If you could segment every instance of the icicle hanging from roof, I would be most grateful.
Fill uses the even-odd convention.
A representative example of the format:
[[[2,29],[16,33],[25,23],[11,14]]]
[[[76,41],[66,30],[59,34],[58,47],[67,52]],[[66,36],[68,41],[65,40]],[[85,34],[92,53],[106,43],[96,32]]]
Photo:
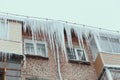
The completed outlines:
[[[64,52],[66,56],[67,55],[66,52],[65,40],[64,31],[65,29],[66,33],[68,42],[68,46],[71,48],[73,48],[72,39],[71,32],[72,28],[74,30],[77,37],[78,37],[79,45],[83,47],[81,48],[84,48],[83,41],[83,37],[82,33],[84,32],[84,29],[83,29],[79,26],[72,25],[57,21],[50,21],[52,20],[43,21],[31,19],[28,19],[24,22],[26,22],[24,25],[24,32],[28,26],[29,27],[30,27],[32,34],[32,36],[34,39],[39,32],[40,34],[41,30],[44,37],[45,42],[48,38],[49,39],[50,47],[52,50],[55,50],[56,43],[54,42],[57,42],[58,47],[61,47],[62,51],[63,54]],[[55,35],[57,38],[54,38]],[[38,33],[36,33],[37,31]],[[82,44],[81,42],[82,40]],[[46,37],[47,36],[49,37]]]
[[[2,14],[1,16],[0,14],[0,18],[9,20],[13,20],[17,22],[18,21],[22,21],[24,23],[23,27],[24,29],[22,30],[26,31],[27,27],[29,27],[32,33],[32,38],[33,40],[36,39],[37,35],[42,33],[44,38],[44,42],[45,41],[49,40],[50,47],[55,53],[55,45],[56,45],[55,41],[56,39],[56,41],[58,45],[58,46],[62,48],[62,53],[65,53],[66,55],[66,49],[65,42],[64,37],[65,39],[64,32],[65,29],[67,37],[68,42],[68,46],[71,48],[73,48],[72,40],[71,31],[73,29],[77,38],[78,38],[79,44],[83,48],[84,48],[83,41],[83,35],[88,43],[89,41],[89,34],[90,34],[97,38],[97,42],[98,40],[99,44],[98,43],[99,47],[101,43],[100,39],[100,36],[103,36],[113,38],[120,38],[120,34],[119,34],[115,32],[99,29],[89,27],[88,25],[86,28],[86,25],[80,25],[68,23],[62,22],[63,21],[48,20],[36,18],[21,16],[8,15]],[[54,36],[58,37],[55,39]]]

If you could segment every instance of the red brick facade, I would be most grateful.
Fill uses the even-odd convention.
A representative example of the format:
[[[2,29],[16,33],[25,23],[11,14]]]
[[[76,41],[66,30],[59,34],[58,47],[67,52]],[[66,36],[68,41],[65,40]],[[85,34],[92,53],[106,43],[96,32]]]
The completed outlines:
[[[22,79],[25,80],[26,77],[37,77],[46,79],[51,80],[59,80],[58,72],[57,68],[57,64],[56,57],[53,52],[53,51],[50,50],[49,45],[48,47],[48,59],[41,58],[40,56],[27,56],[26,61],[26,68],[23,68],[22,73]],[[67,62],[64,54],[60,53],[59,56],[60,54],[60,64],[61,72],[63,80],[96,80],[98,79],[96,73],[93,60],[92,55],[90,52],[90,51],[86,45],[86,42],[85,45],[86,51],[90,64],[79,63],[73,62]],[[78,41],[76,39],[72,39],[74,40],[73,42],[74,46],[78,46]]]

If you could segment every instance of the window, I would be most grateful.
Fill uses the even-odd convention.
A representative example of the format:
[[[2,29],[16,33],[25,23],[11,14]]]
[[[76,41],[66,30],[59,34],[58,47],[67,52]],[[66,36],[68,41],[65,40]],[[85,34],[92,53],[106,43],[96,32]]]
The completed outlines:
[[[26,53],[34,54],[35,53],[34,48],[34,47],[33,43],[25,43],[26,47],[25,45]]]
[[[120,48],[120,43],[119,38],[112,38],[108,37],[100,36],[99,42],[101,50],[105,52],[111,52],[116,53],[120,53],[120,51],[119,46]]]
[[[38,54],[43,56],[47,56],[47,55],[43,53],[46,53],[45,46],[45,44],[36,43],[38,44],[36,44],[37,46],[37,52]]]
[[[44,57],[48,57],[47,52],[47,47],[45,42],[38,41],[34,40],[24,40],[25,42],[25,54],[37,55],[40,56]]]
[[[69,60],[78,61],[87,61],[87,57],[86,56],[85,51],[79,48],[72,48],[74,49],[67,48],[68,58]]]
[[[9,29],[8,31],[9,26],[8,28],[8,22],[7,22],[4,20],[0,20],[0,39],[8,39],[8,33]]]

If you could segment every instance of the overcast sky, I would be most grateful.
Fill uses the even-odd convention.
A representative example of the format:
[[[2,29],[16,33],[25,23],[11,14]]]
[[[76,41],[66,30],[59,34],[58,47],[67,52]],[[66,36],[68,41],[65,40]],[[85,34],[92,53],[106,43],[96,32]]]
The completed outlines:
[[[120,31],[120,0],[0,0],[0,11],[2,12],[6,12],[11,13],[20,14],[28,16],[33,16],[47,18],[59,20],[69,21],[71,22],[75,22],[77,23],[89,25],[97,27],[101,27],[107,29]]]

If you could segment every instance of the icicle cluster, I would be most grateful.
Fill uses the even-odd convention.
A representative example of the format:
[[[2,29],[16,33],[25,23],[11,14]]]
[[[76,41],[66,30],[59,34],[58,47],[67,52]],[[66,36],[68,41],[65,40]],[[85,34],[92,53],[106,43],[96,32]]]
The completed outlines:
[[[85,29],[80,26],[69,24],[64,23],[59,21],[50,21],[52,20],[48,21],[50,20],[45,21],[41,20],[43,21],[31,19],[30,18],[26,20],[25,19],[24,30],[25,32],[26,30],[26,29],[28,26],[31,30],[33,39],[36,38],[38,33],[40,34],[41,32],[41,30],[44,37],[45,42],[48,38],[49,40],[50,46],[53,51],[55,52],[55,46],[61,47],[62,49],[62,53],[65,53],[66,56],[66,51],[65,40],[64,29],[66,32],[68,42],[68,46],[71,48],[73,48],[72,40],[71,31],[72,30],[74,30],[75,34],[78,38],[79,43],[80,47],[84,48],[83,41],[83,33],[85,33]],[[88,33],[87,31],[86,29],[86,33]]]
[[[12,56],[14,56],[18,58],[18,59],[22,59],[23,57],[24,56],[14,53],[12,53],[0,51],[0,60],[3,61],[6,59],[7,60],[11,59]]]
[[[2,14],[0,17],[2,19],[9,20],[7,19],[12,20],[13,20],[17,22],[18,21],[22,21],[24,23],[23,27],[25,32],[27,31],[25,30],[29,27],[31,31],[32,35],[32,39],[34,40],[38,35],[39,34],[41,34],[41,31],[44,37],[44,41],[47,41],[48,40],[50,45],[51,51],[52,49],[55,53],[55,46],[61,47],[62,51],[63,54],[64,52],[66,56],[66,52],[65,39],[64,30],[65,30],[67,37],[68,42],[68,46],[71,48],[73,48],[71,32],[71,30],[74,30],[74,32],[76,36],[78,39],[80,47],[82,47],[84,50],[83,40],[83,36],[84,36],[86,41],[91,48],[93,53],[93,55],[95,55],[96,57],[97,52],[102,51],[109,51],[107,47],[104,45],[107,41],[109,45],[113,47],[109,48],[113,51],[111,52],[120,52],[120,50],[116,50],[115,47],[116,49],[115,45],[117,45],[117,47],[120,47],[120,45],[115,42],[116,41],[118,40],[111,40],[111,38],[118,39],[119,41],[120,35],[120,34],[119,34],[115,32],[111,33],[111,31],[101,30],[103,29],[98,29],[87,27],[83,25],[77,25],[63,22],[59,21],[51,20],[46,20],[34,18],[28,17],[14,16],[10,15],[6,15]],[[105,37],[109,37],[107,38],[108,40],[103,39],[101,36]],[[91,36],[92,39],[88,38]]]

